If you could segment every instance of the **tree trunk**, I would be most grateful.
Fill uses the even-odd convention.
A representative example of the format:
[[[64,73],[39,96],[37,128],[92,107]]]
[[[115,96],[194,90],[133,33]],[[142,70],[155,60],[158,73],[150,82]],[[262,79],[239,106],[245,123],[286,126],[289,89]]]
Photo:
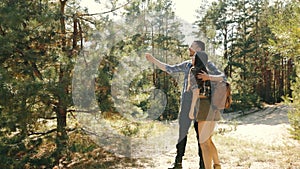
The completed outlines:
[[[56,108],[55,110],[57,118],[57,126],[56,147],[56,163],[60,162],[59,161],[65,153],[67,140],[68,138],[66,129],[67,123],[66,124],[67,106],[65,96],[69,94],[68,89],[68,82],[65,80],[69,78],[64,77],[69,75],[65,72],[66,70],[64,69],[62,64],[60,64],[59,77],[60,91],[63,91],[63,93],[58,93],[58,103],[56,104]],[[66,45],[67,47],[66,40],[66,36],[65,15],[65,11],[66,1],[68,0],[60,0],[60,5],[61,5],[60,9],[61,11],[60,26],[62,35],[61,39],[62,49],[65,53],[66,51]]]
[[[62,36],[62,49],[65,50],[66,50],[66,33],[65,18],[65,11],[66,1],[68,0],[60,0],[60,6],[61,4],[60,11],[61,14],[60,19],[61,34]]]
[[[62,105],[64,104],[60,103],[59,104],[58,108],[56,112],[57,118],[57,148],[60,149],[63,147],[65,147],[65,144],[68,137],[67,138],[66,125],[67,127],[66,118],[67,111],[66,108]]]

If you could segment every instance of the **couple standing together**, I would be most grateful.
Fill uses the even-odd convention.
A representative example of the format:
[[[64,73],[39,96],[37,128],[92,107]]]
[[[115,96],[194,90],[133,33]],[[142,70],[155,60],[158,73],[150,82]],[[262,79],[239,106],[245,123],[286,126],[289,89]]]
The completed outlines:
[[[169,65],[158,60],[150,54],[146,53],[146,59],[157,66],[160,69],[169,73],[184,72],[184,80],[179,117],[179,135],[178,142],[176,146],[177,154],[175,158],[175,162],[170,169],[182,168],[182,159],[184,155],[187,141],[187,136],[192,120],[194,123],[194,127],[196,132],[198,143],[198,154],[200,159],[199,161],[200,169],[211,169],[213,164],[213,169],[221,169],[220,163],[217,150],[211,138],[217,121],[220,119],[220,111],[211,106],[210,101],[210,90],[214,83],[225,80],[225,75],[220,71],[217,68],[212,62],[208,61],[208,57],[205,52],[205,44],[201,41],[194,41],[191,45],[189,49],[191,61],[187,61],[174,65]]]

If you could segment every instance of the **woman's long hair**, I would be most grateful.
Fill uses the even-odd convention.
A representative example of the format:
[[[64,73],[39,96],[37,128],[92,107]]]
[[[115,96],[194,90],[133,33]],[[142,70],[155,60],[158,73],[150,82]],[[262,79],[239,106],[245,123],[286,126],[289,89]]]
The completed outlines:
[[[208,61],[208,56],[204,51],[200,51],[196,53],[194,65],[191,70],[191,71],[193,74],[195,79],[196,79],[199,90],[200,88],[200,93],[203,92],[204,92],[204,86],[210,86],[210,85],[209,81],[205,82],[203,80],[199,79],[196,77],[198,73],[200,73],[204,72],[208,73],[206,66]]]
[[[195,58],[195,62],[194,67],[198,69],[202,69],[201,70],[206,72],[207,73],[206,65],[208,61],[208,56],[205,52],[201,51],[199,51],[198,53],[197,51]]]

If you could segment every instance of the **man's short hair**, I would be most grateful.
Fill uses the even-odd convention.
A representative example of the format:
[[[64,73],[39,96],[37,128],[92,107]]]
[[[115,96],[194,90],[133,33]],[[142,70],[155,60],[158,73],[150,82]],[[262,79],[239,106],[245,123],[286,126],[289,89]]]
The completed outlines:
[[[202,51],[205,51],[205,43],[199,40],[195,40],[194,42],[196,43],[198,47],[200,47]]]

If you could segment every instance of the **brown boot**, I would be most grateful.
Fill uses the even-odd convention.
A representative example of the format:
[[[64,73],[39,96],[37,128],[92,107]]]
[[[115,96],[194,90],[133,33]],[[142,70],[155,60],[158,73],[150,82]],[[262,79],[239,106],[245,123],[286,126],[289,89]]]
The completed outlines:
[[[221,165],[219,164],[214,164],[213,167],[215,169],[221,169]]]

